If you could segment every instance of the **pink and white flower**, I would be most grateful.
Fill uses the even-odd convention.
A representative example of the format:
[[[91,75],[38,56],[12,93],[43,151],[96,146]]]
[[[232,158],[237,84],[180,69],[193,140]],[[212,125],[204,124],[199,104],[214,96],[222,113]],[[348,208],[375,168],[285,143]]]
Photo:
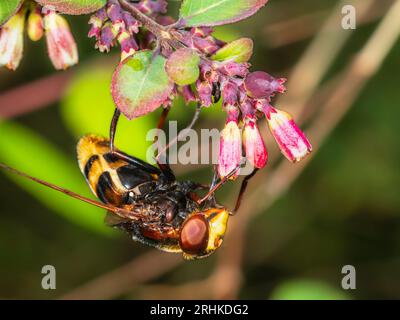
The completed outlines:
[[[255,117],[252,118],[246,117],[245,122],[243,133],[243,143],[245,150],[246,157],[252,166],[259,169],[264,167],[266,165],[268,157],[267,149],[257,126]]]
[[[25,21],[25,11],[26,10],[22,9],[10,19],[6,24],[1,27],[0,32],[0,66],[5,66],[9,69],[16,70],[20,63],[22,59],[23,53],[23,36]]]
[[[238,167],[241,161],[242,157],[242,148],[241,131],[238,125],[237,118],[238,114],[228,112],[228,118],[226,124],[224,128],[221,132],[220,139],[220,148],[218,164],[218,172],[220,177],[224,177],[228,175]],[[239,171],[231,178],[234,179],[239,175]],[[235,111],[233,108],[232,110],[234,113]]]
[[[118,36],[118,41],[121,47],[121,61],[123,61],[134,54],[139,48],[134,38],[133,39],[127,31],[122,31]]]
[[[78,52],[76,44],[66,20],[54,11],[48,11],[44,17],[44,25],[45,27],[47,44],[49,56],[54,66],[58,70],[64,70],[78,63]]]
[[[294,121],[290,114],[284,111],[279,110],[271,106],[267,106],[264,110],[269,126],[270,130],[282,152],[287,159],[293,162],[297,162],[304,158],[308,154],[312,151],[312,147],[309,141]]]

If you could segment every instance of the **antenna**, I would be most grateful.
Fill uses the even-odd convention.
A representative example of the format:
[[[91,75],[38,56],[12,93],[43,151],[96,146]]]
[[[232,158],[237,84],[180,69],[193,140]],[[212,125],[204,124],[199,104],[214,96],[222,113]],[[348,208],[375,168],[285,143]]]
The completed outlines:
[[[110,211],[123,218],[127,218],[135,220],[140,220],[140,216],[135,213],[125,209],[116,207],[101,203],[101,202],[87,198],[67,189],[58,186],[37,178],[31,176],[18,170],[11,167],[0,162],[0,168],[1,168],[18,175],[26,178],[40,184],[52,189],[63,193],[71,197],[100,208]]]

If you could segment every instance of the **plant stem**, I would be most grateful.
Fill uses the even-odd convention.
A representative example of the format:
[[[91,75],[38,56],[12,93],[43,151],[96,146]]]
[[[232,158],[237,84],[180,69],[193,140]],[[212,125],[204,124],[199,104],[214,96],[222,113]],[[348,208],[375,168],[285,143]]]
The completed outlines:
[[[129,12],[132,16],[140,22],[141,22],[143,26],[156,36],[160,41],[165,40],[171,39],[172,37],[165,27],[161,25],[148,16],[143,13],[139,10],[131,3],[126,0],[119,0],[119,2],[122,8]]]
[[[165,27],[161,25],[148,16],[144,14],[139,10],[131,3],[126,0],[118,0],[122,8],[127,11],[136,19],[148,30],[155,35],[157,39],[161,44],[162,47],[171,47],[175,49],[178,49],[186,47],[183,43],[180,42],[174,34],[169,30],[175,30],[174,25],[169,27]]]

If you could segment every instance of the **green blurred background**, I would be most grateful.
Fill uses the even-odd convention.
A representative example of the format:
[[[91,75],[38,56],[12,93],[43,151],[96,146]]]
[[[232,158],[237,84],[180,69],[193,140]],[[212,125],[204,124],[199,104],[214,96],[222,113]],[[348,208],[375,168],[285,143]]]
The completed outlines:
[[[400,221],[399,172],[400,153],[398,127],[400,92],[398,85],[400,66],[400,40],[390,53],[378,74],[373,77],[345,118],[318,150],[312,162],[290,189],[267,211],[252,221],[246,237],[244,258],[242,264],[242,283],[238,297],[253,299],[375,299],[400,298]],[[131,241],[126,235],[105,227],[103,222],[104,212],[16,177],[0,173],[0,298],[42,298],[55,299],[148,251],[146,247]],[[106,135],[114,107],[109,92],[111,74],[118,60],[117,50],[107,57],[93,50],[93,41],[86,38],[88,17],[74,17],[69,19],[80,50],[80,64],[72,70],[71,77],[59,102],[0,123],[0,160],[33,175],[89,196],[89,190],[76,164],[75,145],[81,134],[92,132]],[[277,76],[287,76],[337,1],[303,0],[270,0],[269,5],[256,16],[246,21],[216,30],[219,37],[230,40],[247,35],[255,40],[255,51],[252,61],[254,68],[267,71]],[[9,90],[55,73],[46,55],[45,41],[37,43],[26,41],[24,61],[16,73],[0,69],[0,96]],[[144,158],[148,144],[144,141],[147,131],[156,125],[158,112],[131,122],[124,119],[118,128],[117,145],[131,154]],[[185,263],[150,281],[154,285],[176,286],[203,279],[212,272],[220,252],[205,260]],[[378,23],[376,18],[358,27],[330,70],[325,80],[340,71],[362,47]],[[275,42],[268,27],[292,19],[313,14],[321,19],[310,20],[316,25],[303,25],[311,33],[288,43]],[[41,288],[41,267],[48,264],[55,265],[57,272],[57,289],[46,291]],[[355,265],[357,272],[357,290],[344,291],[341,287],[342,265]],[[198,127],[222,127],[225,115],[216,107],[203,114]],[[207,182],[211,173],[209,166],[191,170],[177,169],[181,177]],[[190,121],[194,109],[177,102],[171,117],[183,126]],[[113,298],[143,298],[140,286]],[[229,186],[220,194],[220,203],[236,190],[237,186]],[[176,2],[170,0],[172,13],[177,8]],[[173,291],[165,298],[175,298]],[[381,0],[383,6],[390,2]]]

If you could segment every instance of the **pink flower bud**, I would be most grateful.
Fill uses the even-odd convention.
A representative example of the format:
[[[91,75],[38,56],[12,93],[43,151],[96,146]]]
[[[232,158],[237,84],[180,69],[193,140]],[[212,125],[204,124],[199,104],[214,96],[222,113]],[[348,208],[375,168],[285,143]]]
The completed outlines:
[[[195,47],[196,48],[206,54],[212,54],[216,52],[216,51],[220,49],[220,47],[217,43],[215,39],[212,37],[210,36],[205,38],[195,37],[193,39],[193,43]]]
[[[96,45],[98,48],[100,52],[109,52],[111,48],[114,44],[117,33],[112,24],[108,22],[102,27],[100,38]]]
[[[172,90],[169,96],[166,100],[164,100],[162,104],[164,108],[168,108],[173,106],[172,105],[175,99],[176,99],[177,93],[177,87],[178,86],[174,85]]]
[[[202,105],[203,106],[207,107],[211,105],[212,103],[212,90],[213,88],[211,84],[207,81],[202,81],[198,80],[196,83],[196,86],[199,98]]]
[[[108,14],[107,16],[106,8],[104,7],[102,8],[95,13],[92,17],[94,16],[98,18],[103,24],[108,18]]]
[[[286,91],[284,84],[287,80],[283,78],[277,79],[265,72],[258,71],[248,74],[245,80],[245,86],[247,93],[249,96],[257,99],[266,98],[272,95],[276,92],[282,93]]]
[[[119,34],[118,39],[119,44],[120,42],[121,50],[121,61],[125,60],[128,57],[134,54],[139,48],[134,38],[132,38],[130,34],[127,31],[123,31]]]
[[[39,6],[34,6],[33,4],[31,12],[29,14],[27,24],[27,32],[29,37],[32,41],[36,41],[40,40],[43,36],[44,32],[43,23],[43,19],[40,10]]]
[[[191,29],[190,32],[192,35],[193,36],[197,37],[204,38],[211,35],[213,32],[213,28],[211,27],[195,27]]]
[[[221,133],[220,140],[220,148],[218,166],[218,172],[221,177],[225,177],[234,170],[235,170],[240,163],[242,156],[242,150],[241,133],[237,123],[237,121],[228,121]],[[231,178],[234,179],[238,176],[239,172]]]
[[[88,37],[90,38],[94,37],[97,41],[98,40],[100,39],[101,29],[102,24],[97,24],[91,23],[92,25],[88,33]]]
[[[0,66],[5,66],[9,69],[14,70],[18,67],[22,58],[23,52],[23,35],[25,20],[25,12],[26,11],[22,10],[15,15],[4,25],[0,29]]]
[[[238,102],[238,88],[236,84],[231,81],[227,81],[223,84],[222,89],[223,106],[230,105],[236,105]]]
[[[226,123],[233,121],[237,123],[239,118],[240,112],[239,108],[236,106],[232,105],[228,105],[224,107],[225,112],[226,110],[227,116]]]
[[[264,109],[269,125],[270,130],[282,152],[287,159],[293,162],[297,162],[299,161],[312,151],[312,146],[304,134],[299,128],[290,115],[286,112],[276,109],[270,106]]]
[[[250,65],[247,63],[237,63],[233,61],[229,61],[229,62],[222,63],[219,68],[219,72],[220,71],[224,74],[231,77],[235,77],[236,76],[244,78],[249,73],[248,69]]]
[[[199,68],[200,66],[200,79],[204,81],[209,81],[207,82],[214,83],[219,82],[220,78],[220,76],[218,72],[213,68],[213,65],[203,60],[201,60],[200,63]]]
[[[100,27],[93,25],[92,26],[89,31],[88,34],[88,38],[92,38],[93,37],[97,40],[99,40],[101,31],[101,27]]]
[[[135,6],[143,13],[147,15],[157,14],[160,13],[165,14],[167,11],[167,6],[168,4],[166,0],[142,0]]]
[[[114,23],[123,22],[124,20],[124,19],[121,7],[118,2],[114,2],[109,4],[106,11],[107,11],[107,15],[112,22]]]
[[[126,29],[131,33],[131,35],[135,34],[139,32],[139,28],[141,25],[141,23],[137,20],[129,13],[125,11],[123,11],[123,16],[125,24]]]
[[[206,80],[210,80],[211,75],[213,70],[212,69],[211,64],[204,62],[206,61],[201,61],[199,66],[200,68],[200,79],[205,81]]]
[[[77,47],[67,22],[62,16],[50,10],[44,17],[44,24],[46,32],[46,37],[49,56],[54,66],[58,70],[63,70],[78,63],[78,52]]]
[[[256,123],[256,118],[246,118],[245,123],[243,134],[243,142],[247,160],[256,168],[262,168],[266,165],[268,157],[267,150]]]
[[[91,28],[88,34],[89,39],[90,38],[95,37],[97,41],[98,40],[100,39],[101,29],[103,25],[108,18],[105,8],[102,8],[93,15],[90,18],[89,22],[88,22],[91,26]]]
[[[169,16],[161,15],[163,16],[158,16],[156,19],[157,22],[163,26],[167,26],[175,23],[175,19],[173,17]]]
[[[242,117],[244,118],[248,117],[253,118],[255,113],[255,110],[254,101],[247,97],[241,101],[240,102],[240,109],[242,113]]]
[[[189,31],[181,30],[178,32],[174,33],[174,34],[177,38],[177,39],[188,47],[193,49],[197,49],[196,48],[193,43],[193,38]]]
[[[182,87],[182,95],[186,104],[188,104],[193,101],[197,101],[196,97],[194,93],[189,85]]]
[[[151,2],[151,9],[153,13],[158,14],[163,14],[167,13],[167,10],[168,4],[167,0],[162,0],[154,1],[146,0],[150,2]]]
[[[107,10],[107,14],[112,24],[116,34],[117,34],[124,28],[125,28],[124,16],[123,15],[122,10],[118,2],[114,3],[110,3],[108,6]]]

